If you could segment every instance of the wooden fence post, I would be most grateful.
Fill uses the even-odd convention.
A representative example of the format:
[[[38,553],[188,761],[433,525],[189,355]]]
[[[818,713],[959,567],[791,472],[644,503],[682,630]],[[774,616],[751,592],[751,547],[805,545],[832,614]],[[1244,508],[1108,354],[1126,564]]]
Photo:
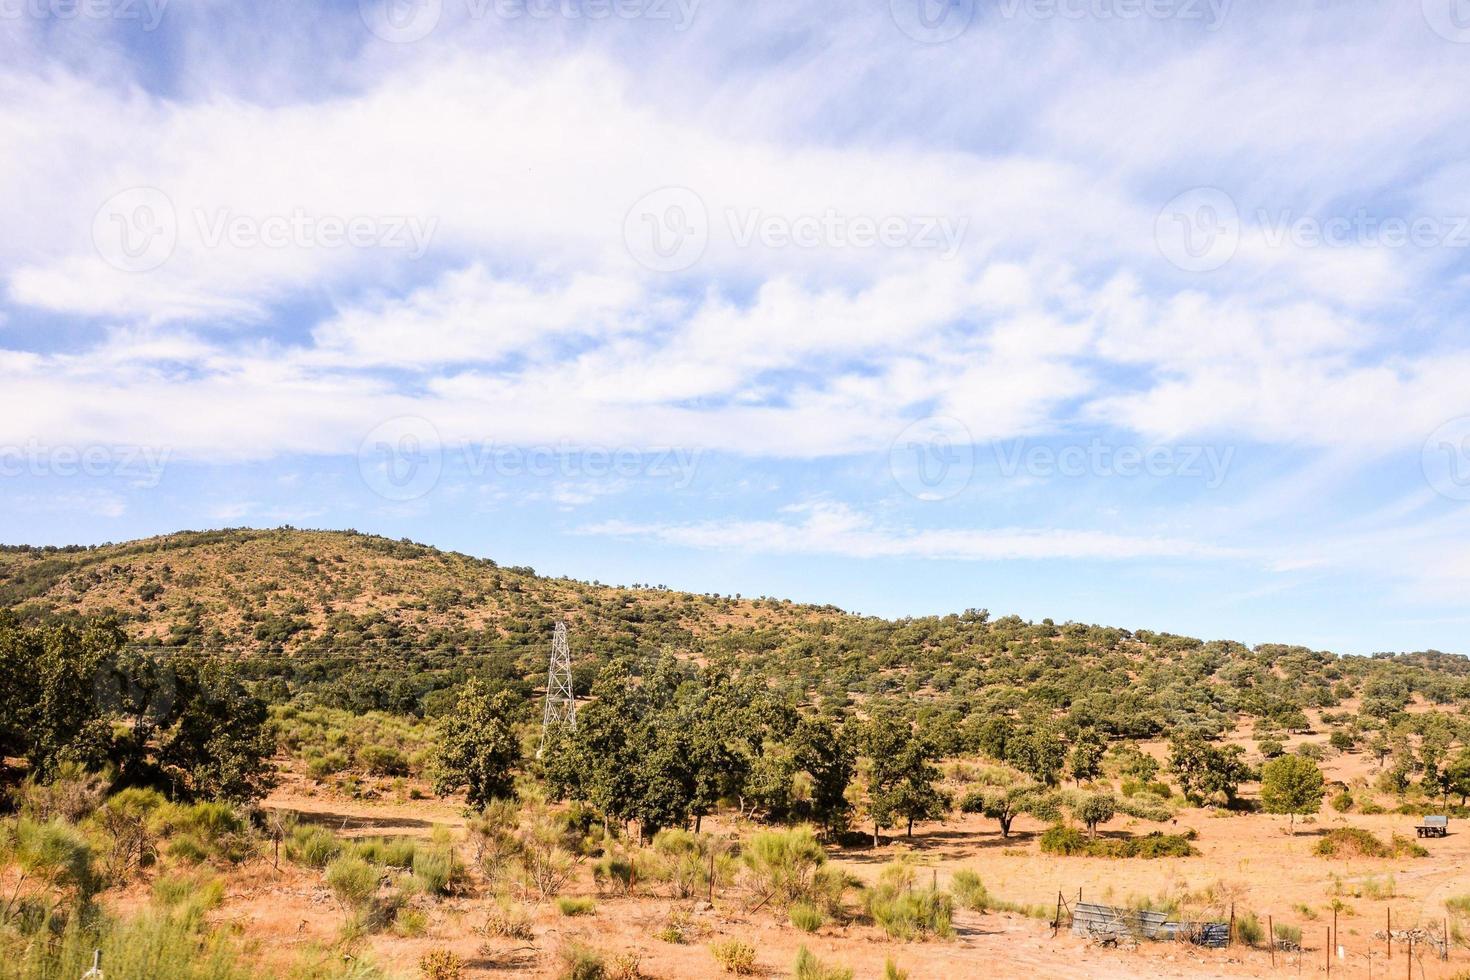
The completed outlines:
[[[1326,975],[1330,978],[1331,972],[1332,960],[1331,940],[1330,927],[1328,927],[1326,937],[1327,945],[1325,950],[1326,954]]]
[[[1276,944],[1274,930],[1274,919],[1268,912],[1268,929],[1271,935],[1268,937],[1272,968],[1274,969],[1276,965],[1276,959],[1275,954]]]

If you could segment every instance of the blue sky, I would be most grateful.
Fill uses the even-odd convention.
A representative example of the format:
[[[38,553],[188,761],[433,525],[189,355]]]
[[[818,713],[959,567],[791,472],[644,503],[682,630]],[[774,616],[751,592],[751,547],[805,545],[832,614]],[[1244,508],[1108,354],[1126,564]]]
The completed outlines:
[[[698,0],[418,0],[238,4],[207,0],[0,0],[0,541],[97,542],[214,525],[356,527],[587,579],[819,601],[887,616],[989,607],[990,611],[1350,651],[1470,648],[1470,342],[1465,313],[1470,282],[1470,9],[1462,0],[1242,4],[1210,0],[871,0],[839,5]]]

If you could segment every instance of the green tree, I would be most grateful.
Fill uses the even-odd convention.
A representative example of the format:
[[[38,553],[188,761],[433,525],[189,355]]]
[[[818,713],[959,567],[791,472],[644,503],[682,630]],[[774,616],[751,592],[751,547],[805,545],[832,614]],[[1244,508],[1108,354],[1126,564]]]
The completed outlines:
[[[931,763],[938,756],[938,750],[926,737],[916,734],[909,741],[899,761],[901,777],[897,787],[897,797],[893,808],[896,815],[907,822],[906,836],[912,837],[914,823],[919,820],[938,820],[948,812],[951,798],[936,786],[943,774]]]
[[[1106,744],[1102,737],[1091,729],[1080,734],[1068,756],[1067,763],[1068,773],[1077,785],[1098,778],[1102,773],[1102,764],[1106,749]]]
[[[1296,755],[1284,755],[1266,763],[1262,770],[1261,798],[1264,809],[1269,813],[1289,815],[1291,828],[1294,833],[1294,816],[1315,814],[1320,808],[1325,795],[1325,783],[1323,773],[1314,761]]]
[[[1018,770],[1047,787],[1058,785],[1066,756],[1066,747],[1057,731],[1049,725],[1044,724],[1014,732],[1006,745],[1007,761]]]
[[[1003,839],[1009,839],[1014,819],[1021,814],[1029,814],[1043,820],[1055,819],[1056,813],[1055,795],[1032,783],[1008,787],[992,787],[967,793],[961,800],[960,809],[967,813],[979,813],[998,822]]]
[[[1240,783],[1249,778],[1250,770],[1243,758],[1243,750],[1237,745],[1216,746],[1210,743],[1197,733],[1175,737],[1170,744],[1169,767],[1185,796],[1197,805],[1206,802],[1229,804],[1233,802]]]
[[[860,738],[861,750],[866,762],[865,809],[873,827],[874,846],[879,846],[881,830],[900,818],[906,820],[910,837],[914,820],[941,817],[949,802],[935,786],[941,775],[933,764],[934,750],[925,740],[915,735],[909,722],[891,705],[879,704],[862,728]]]
[[[440,797],[463,787],[471,807],[482,809],[493,800],[508,799],[514,796],[514,771],[521,761],[520,743],[513,726],[517,705],[516,696],[506,690],[491,696],[477,678],[471,678],[462,689],[455,708],[442,720],[435,767],[434,790]]]
[[[790,739],[793,760],[798,769],[808,776],[810,790],[805,804],[795,807],[797,818],[814,822],[832,836],[846,829],[851,808],[846,792],[856,770],[856,758],[851,735],[846,726],[829,717],[804,718],[798,723]]]
[[[1470,798],[1470,746],[1462,749],[1448,765],[1445,770],[1448,781],[1448,793],[1459,795],[1461,807],[1465,806],[1467,798]]]
[[[265,704],[245,690],[231,666],[217,659],[186,657],[171,662],[171,703],[143,709],[156,717],[158,725],[153,763],[177,797],[218,799],[244,803],[263,797],[275,780],[271,759],[276,747]],[[155,677],[151,669],[144,676]]]
[[[1091,839],[1095,839],[1097,827],[1113,818],[1117,811],[1117,801],[1111,793],[1095,793],[1084,796],[1075,806],[1074,812],[1077,817],[1087,828]]]

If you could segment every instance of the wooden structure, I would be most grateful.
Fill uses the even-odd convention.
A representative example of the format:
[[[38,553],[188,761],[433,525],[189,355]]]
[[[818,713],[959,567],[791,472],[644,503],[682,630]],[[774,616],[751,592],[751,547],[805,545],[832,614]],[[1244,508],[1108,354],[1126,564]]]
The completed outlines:
[[[1165,913],[1078,902],[1072,912],[1072,933],[1098,940],[1116,942],[1120,940],[1176,940],[1213,948],[1224,948],[1229,944],[1230,928],[1228,923],[1169,921]]]
[[[1444,815],[1430,815],[1423,818],[1423,823],[1416,827],[1417,836],[1421,838],[1442,838],[1448,836],[1448,818]]]

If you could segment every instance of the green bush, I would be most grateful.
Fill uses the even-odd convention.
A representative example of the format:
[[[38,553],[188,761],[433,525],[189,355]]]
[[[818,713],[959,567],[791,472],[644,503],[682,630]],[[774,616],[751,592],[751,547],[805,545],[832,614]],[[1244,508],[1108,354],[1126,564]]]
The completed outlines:
[[[794,927],[804,932],[812,933],[818,930],[825,922],[825,916],[822,910],[816,906],[806,902],[797,902],[791,906],[788,914],[789,920]]]
[[[562,946],[559,951],[559,956],[562,962],[561,980],[607,980],[607,971],[602,954],[588,946],[576,941],[571,941]]]
[[[1300,927],[1283,923],[1276,923],[1274,927],[1274,938],[1277,948],[1292,949],[1300,949],[1302,940],[1302,931]]]
[[[990,901],[988,891],[979,875],[972,870],[963,869],[955,873],[951,881],[951,888],[956,902],[963,908],[980,912],[987,911]]]
[[[1039,845],[1043,852],[1067,856],[1079,855],[1112,858],[1137,858],[1152,859],[1168,857],[1187,857],[1198,853],[1191,843],[1196,836],[1193,830],[1181,835],[1168,835],[1157,831],[1136,837],[1089,840],[1079,829],[1057,824],[1043,833]]]
[[[647,869],[643,868],[637,856],[632,854],[619,852],[608,852],[593,864],[593,880],[599,889],[610,884],[617,894],[632,895],[639,880],[648,878]]]
[[[564,896],[556,899],[556,905],[563,916],[572,917],[592,914],[595,908],[595,900],[589,897],[578,897]]]
[[[79,830],[59,818],[44,822],[21,818],[0,831],[0,848],[26,877],[55,893],[68,893],[84,900],[94,893],[100,884],[93,865],[93,853],[89,843]]]
[[[1428,851],[1414,840],[1398,834],[1392,835],[1391,842],[1386,844],[1367,830],[1359,828],[1334,828],[1317,841],[1313,852],[1321,857],[1342,858],[1354,858],[1423,857],[1428,855]]]
[[[292,829],[286,840],[286,851],[288,859],[305,866],[319,869],[324,868],[342,851],[342,844],[329,829],[316,825],[298,825]]]
[[[221,906],[224,896],[224,881],[218,878],[201,878],[194,876],[165,875],[156,879],[152,887],[153,902],[156,907],[173,912],[182,922],[201,923],[205,913]]]
[[[949,893],[931,888],[914,888],[913,883],[913,869],[904,865],[891,865],[882,872],[877,884],[866,894],[866,908],[869,915],[890,937],[907,941],[929,937],[948,938],[952,936],[953,901]]]
[[[1089,842],[1085,834],[1078,829],[1061,824],[1057,824],[1047,829],[1040,838],[1040,848],[1042,852],[1068,856],[1088,853]]]
[[[737,975],[748,975],[755,972],[756,950],[751,944],[733,938],[712,943],[709,948],[712,955],[726,972]]]
[[[359,767],[373,775],[382,776],[393,776],[406,774],[408,770],[407,765],[399,751],[390,747],[374,744],[362,746],[356,753],[356,761]]]
[[[175,838],[167,844],[165,851],[170,857],[188,864],[198,864],[208,860],[209,852],[205,845],[196,836],[186,833]]]
[[[1261,942],[1265,935],[1265,930],[1259,919],[1253,912],[1246,911],[1239,914],[1236,919],[1236,940],[1249,947],[1255,947]]]
[[[1349,792],[1343,791],[1332,798],[1331,803],[1332,807],[1339,813],[1344,813],[1348,812],[1353,808],[1354,800]]]
[[[426,893],[439,895],[446,894],[462,872],[451,845],[436,845],[416,848],[412,857],[412,871],[415,880]]]
[[[826,966],[804,945],[799,948],[793,971],[794,980],[852,980],[853,971],[847,968]]]
[[[6,962],[3,973],[14,980],[52,980],[59,977],[81,977],[92,967],[94,951],[100,950],[104,974],[111,978],[146,978],[150,980],[247,980],[255,974],[240,962],[240,952],[223,932],[206,932],[199,921],[167,913],[149,912],[119,920],[104,916],[71,916],[61,934],[48,942],[31,942],[15,951],[15,956]]]
[[[840,877],[825,873],[826,854],[811,827],[803,826],[787,830],[776,830],[757,833],[749,841],[742,854],[742,858],[759,892],[773,896],[773,901],[783,908],[799,901],[831,905],[834,882],[839,898],[841,893]]]
[[[361,912],[368,909],[376,895],[381,875],[379,868],[360,858],[352,855],[345,855],[335,859],[326,867],[326,882],[343,909],[350,912]]]
[[[417,848],[417,843],[414,839],[405,837],[396,838],[369,838],[349,842],[348,846],[352,853],[372,863],[394,868],[412,869]]]

